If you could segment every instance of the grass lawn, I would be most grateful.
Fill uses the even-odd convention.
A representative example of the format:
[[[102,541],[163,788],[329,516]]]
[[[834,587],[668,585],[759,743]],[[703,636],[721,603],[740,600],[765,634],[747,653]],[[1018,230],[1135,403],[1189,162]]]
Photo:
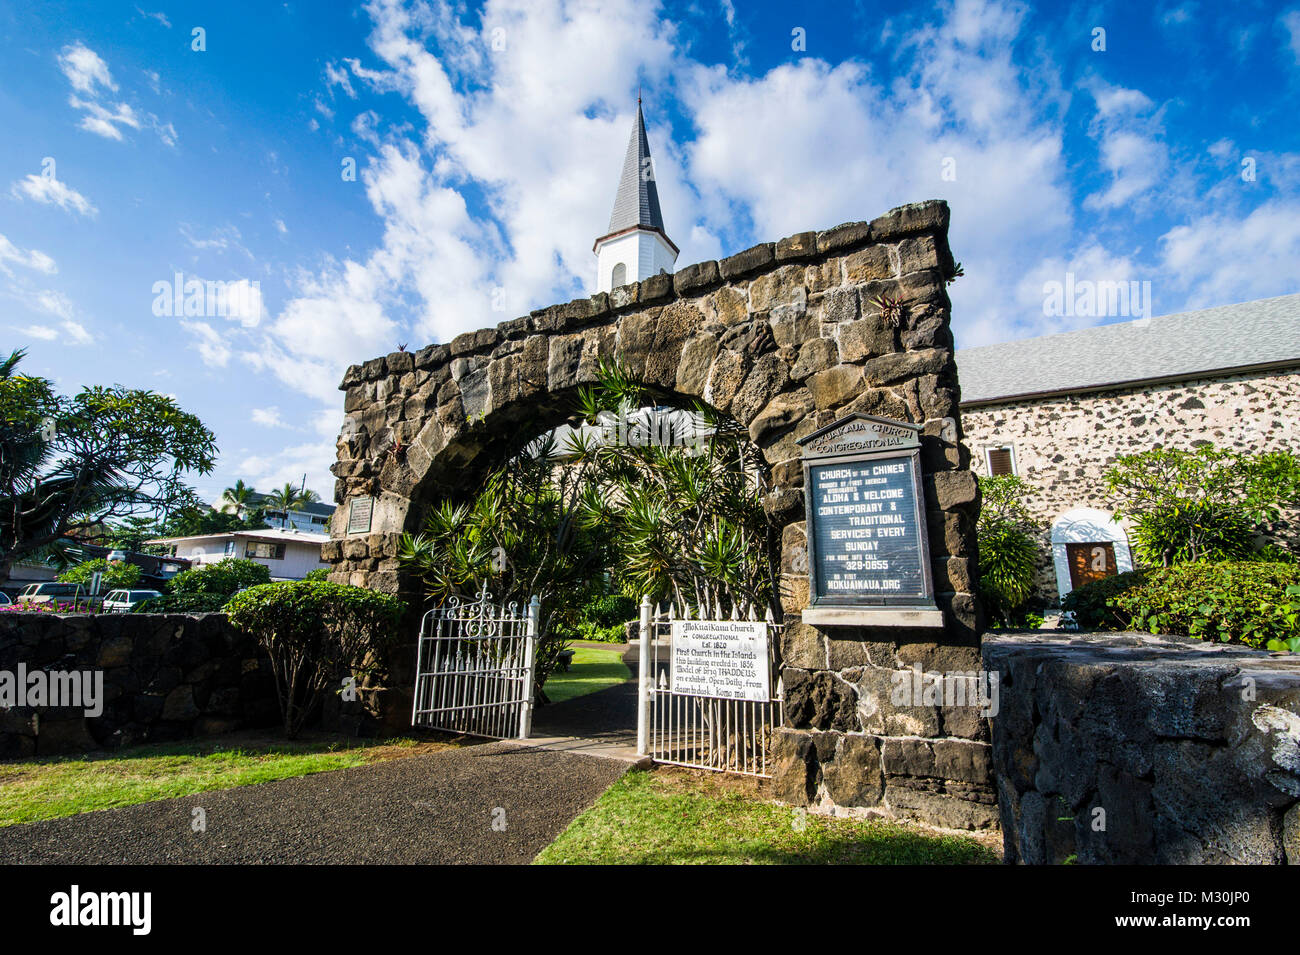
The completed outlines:
[[[626,681],[631,678],[631,671],[621,660],[621,652],[576,645],[573,661],[568,672],[553,672],[544,685],[546,695],[554,704],[604,689]]]
[[[66,816],[84,812],[311,774],[447,748],[450,744],[407,739],[369,740],[322,734],[291,741],[261,733],[236,733],[220,738],[128,748],[101,755],[58,757],[30,760],[0,762],[0,826]]]
[[[864,821],[823,817],[776,805],[764,798],[765,786],[756,781],[698,771],[661,767],[652,771],[632,771],[622,777],[533,861],[542,864],[997,864],[1001,857],[990,846],[974,838],[939,834],[883,820]]]

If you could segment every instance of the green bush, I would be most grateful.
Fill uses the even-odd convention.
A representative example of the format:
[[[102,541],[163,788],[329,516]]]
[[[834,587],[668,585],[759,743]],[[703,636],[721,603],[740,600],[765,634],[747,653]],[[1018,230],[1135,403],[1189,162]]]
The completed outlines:
[[[1130,627],[1155,633],[1166,633],[1262,648],[1273,642],[1288,646],[1300,632],[1300,566],[1244,561],[1183,564],[1151,570],[1145,583],[1112,597],[1113,607],[1131,617]]]
[[[1072,612],[1079,627],[1123,630],[1128,628],[1131,621],[1129,614],[1109,604],[1112,598],[1146,581],[1146,571],[1138,570],[1108,576],[1076,588],[1064,596],[1061,603],[1062,610]]]
[[[133,608],[133,613],[179,613],[188,614],[220,612],[230,597],[221,594],[201,593],[186,593],[184,594],[167,594],[141,602]]]
[[[638,613],[637,603],[627,596],[620,594],[611,594],[597,597],[582,608],[582,618],[599,627],[607,628],[617,626],[621,629],[622,624],[637,617]]]
[[[171,580],[168,587],[170,594],[213,594],[228,598],[241,589],[270,582],[270,571],[266,565],[245,558],[224,558],[214,563],[182,572]]]
[[[1034,541],[1024,530],[1007,520],[983,522],[978,531],[980,580],[979,585],[981,594],[991,615],[998,621],[1006,625],[1018,623],[1020,610],[1032,594],[1036,568],[1037,548]]]
[[[105,558],[97,558],[76,564],[57,576],[57,581],[81,584],[89,589],[93,574],[98,571],[103,573],[101,594],[111,589],[135,587],[139,582],[142,572],[139,566],[121,561],[108,562]]]
[[[225,608],[234,627],[255,637],[271,659],[286,732],[290,738],[296,737],[323,697],[324,692],[346,676],[374,672],[404,613],[404,603],[395,597],[357,587],[317,581],[295,581],[257,585],[233,596]]]
[[[331,571],[329,568],[317,568],[307,573],[303,579],[307,581],[322,582],[328,582],[328,578]]]

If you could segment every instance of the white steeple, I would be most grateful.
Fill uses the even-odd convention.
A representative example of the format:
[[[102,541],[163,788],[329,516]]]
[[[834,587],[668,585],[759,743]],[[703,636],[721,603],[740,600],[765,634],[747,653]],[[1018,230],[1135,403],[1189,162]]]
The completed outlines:
[[[638,95],[638,109],[621,176],[607,234],[596,240],[593,250],[597,257],[597,292],[607,292],[616,287],[632,283],[661,272],[671,273],[679,250],[667,236],[664,227],[640,100]]]

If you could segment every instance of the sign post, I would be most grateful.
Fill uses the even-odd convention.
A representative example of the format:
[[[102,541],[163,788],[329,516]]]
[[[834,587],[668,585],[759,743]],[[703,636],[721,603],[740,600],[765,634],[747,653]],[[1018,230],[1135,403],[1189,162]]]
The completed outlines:
[[[810,600],[801,620],[812,625],[943,627],[943,615],[935,604],[920,466],[920,428],[913,424],[858,413],[839,420],[798,441],[802,446],[809,560]]]

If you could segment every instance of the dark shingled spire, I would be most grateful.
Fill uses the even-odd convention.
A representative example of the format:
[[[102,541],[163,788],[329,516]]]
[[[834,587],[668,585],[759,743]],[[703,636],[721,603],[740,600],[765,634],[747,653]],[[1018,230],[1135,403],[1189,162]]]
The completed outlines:
[[[653,175],[653,167],[649,164],[650,153],[640,101],[638,96],[638,110],[627,152],[607,233],[612,234],[638,225],[663,230],[664,225]]]

